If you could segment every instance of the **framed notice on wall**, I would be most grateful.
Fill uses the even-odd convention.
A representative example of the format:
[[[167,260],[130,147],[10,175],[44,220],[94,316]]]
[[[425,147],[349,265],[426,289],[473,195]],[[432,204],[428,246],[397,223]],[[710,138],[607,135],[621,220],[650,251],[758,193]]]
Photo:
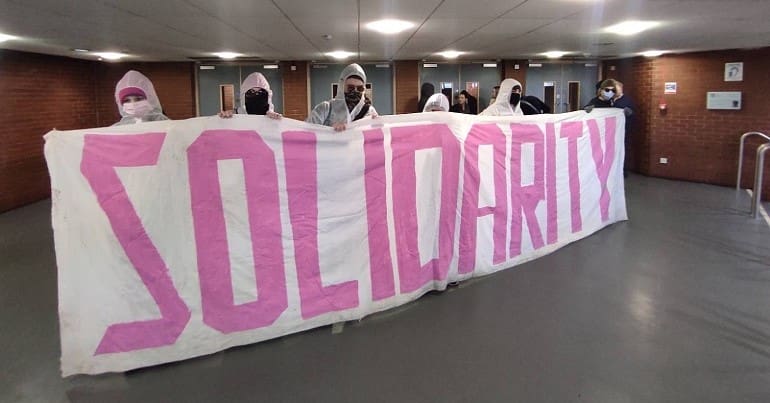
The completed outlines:
[[[707,109],[712,110],[741,110],[741,92],[707,92]]]
[[[724,81],[743,81],[743,62],[734,62],[732,63],[725,63]]]

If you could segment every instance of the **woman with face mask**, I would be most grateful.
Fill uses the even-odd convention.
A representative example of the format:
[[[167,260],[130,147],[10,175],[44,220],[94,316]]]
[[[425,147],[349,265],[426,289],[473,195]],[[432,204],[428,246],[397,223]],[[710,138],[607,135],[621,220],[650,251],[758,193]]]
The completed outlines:
[[[347,66],[340,75],[337,96],[333,99],[322,102],[315,106],[306,120],[306,122],[332,127],[337,131],[345,130],[348,124],[364,118],[376,118],[378,115],[373,105],[366,104],[364,95],[365,91],[366,75],[361,65],[354,63]]]
[[[112,126],[131,124],[152,121],[170,120],[162,112],[160,103],[158,97],[150,80],[142,74],[133,70],[129,70],[116,85],[115,94],[115,100],[122,119]]]
[[[484,110],[480,115],[491,116],[524,116],[520,106],[522,88],[521,83],[514,79],[509,78],[502,81],[496,98],[494,103]]]
[[[607,79],[602,81],[597,92],[597,96],[590,101],[584,108],[585,112],[590,112],[595,108],[609,108],[611,107],[623,109],[626,116],[630,116],[633,112],[634,107],[630,99],[623,94],[623,84],[617,80],[611,79]]]
[[[272,101],[272,93],[269,83],[262,73],[255,72],[247,76],[240,86],[240,106],[237,110],[237,114],[263,115],[273,119],[279,119],[283,116],[278,113],[274,112],[274,107]],[[222,111],[218,115],[223,118],[229,118],[233,116],[233,111]]]
[[[597,92],[597,96],[589,102],[584,109],[588,114],[595,108],[617,108],[622,109],[626,117],[625,122],[625,151],[627,156],[631,154],[633,136],[631,135],[634,106],[630,98],[623,94],[623,84],[619,81],[612,79],[603,80]],[[624,177],[628,177],[628,168],[624,166]]]

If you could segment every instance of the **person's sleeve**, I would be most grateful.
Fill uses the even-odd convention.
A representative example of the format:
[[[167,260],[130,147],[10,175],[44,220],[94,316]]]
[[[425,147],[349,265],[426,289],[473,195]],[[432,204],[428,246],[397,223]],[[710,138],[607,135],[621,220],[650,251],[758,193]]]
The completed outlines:
[[[329,101],[324,101],[315,106],[306,120],[307,123],[311,123],[320,125],[324,125],[326,118],[329,114]]]
[[[379,113],[378,113],[373,105],[370,105],[366,115],[364,116],[368,117],[379,116]]]

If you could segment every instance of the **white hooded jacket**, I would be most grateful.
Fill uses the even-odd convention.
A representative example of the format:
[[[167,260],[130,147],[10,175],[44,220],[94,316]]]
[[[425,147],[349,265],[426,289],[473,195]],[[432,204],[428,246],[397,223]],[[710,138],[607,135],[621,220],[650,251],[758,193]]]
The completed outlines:
[[[514,87],[517,86],[521,87],[520,82],[514,79],[509,78],[502,81],[495,102],[485,109],[480,115],[491,116],[522,116],[524,115],[520,107],[520,103],[518,103],[514,106],[510,104],[510,97]]]
[[[430,112],[435,110],[433,109],[439,108],[445,112],[449,112],[450,107],[449,105],[449,101],[445,95],[441,93],[437,93],[430,96],[426,102],[422,112]]]
[[[336,123],[351,124],[353,120],[361,111],[365,103],[365,97],[363,94],[357,105],[349,112],[345,99],[345,81],[352,76],[359,76],[366,84],[366,75],[363,69],[360,65],[354,63],[347,66],[340,74],[337,93],[335,98],[331,100],[322,102],[315,106],[306,120],[306,122],[327,126],[331,126]],[[373,105],[370,105],[367,112],[363,117],[369,117],[376,116],[377,113]]]
[[[162,112],[161,105],[152,83],[145,75],[133,70],[129,70],[117,83],[114,96],[119,112],[123,118],[112,126],[131,124],[152,121],[170,120]],[[128,115],[124,110],[122,100],[126,93],[131,93],[133,92],[139,92],[143,93],[147,101],[152,106],[152,110],[141,118]]]
[[[248,113],[245,106],[245,95],[251,88],[263,88],[268,94],[268,103],[269,107],[268,110],[272,112],[274,111],[274,106],[272,102],[272,96],[273,94],[271,89],[269,83],[262,73],[254,72],[245,78],[240,87],[240,105],[237,110],[237,114],[246,114]]]

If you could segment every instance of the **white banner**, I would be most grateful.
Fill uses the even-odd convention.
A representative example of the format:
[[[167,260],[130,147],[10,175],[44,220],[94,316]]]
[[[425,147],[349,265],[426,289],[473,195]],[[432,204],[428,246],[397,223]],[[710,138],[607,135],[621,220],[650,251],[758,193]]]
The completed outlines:
[[[52,131],[46,135],[45,153],[52,180],[53,220],[58,271],[63,375],[120,371],[189,358],[337,322],[355,319],[406,303],[450,282],[486,275],[544,255],[626,217],[623,177],[623,113],[616,108],[591,112],[519,117],[483,117],[439,112],[383,117],[356,123],[344,133],[288,119],[278,121],[256,116],[213,117],[64,132]]]

